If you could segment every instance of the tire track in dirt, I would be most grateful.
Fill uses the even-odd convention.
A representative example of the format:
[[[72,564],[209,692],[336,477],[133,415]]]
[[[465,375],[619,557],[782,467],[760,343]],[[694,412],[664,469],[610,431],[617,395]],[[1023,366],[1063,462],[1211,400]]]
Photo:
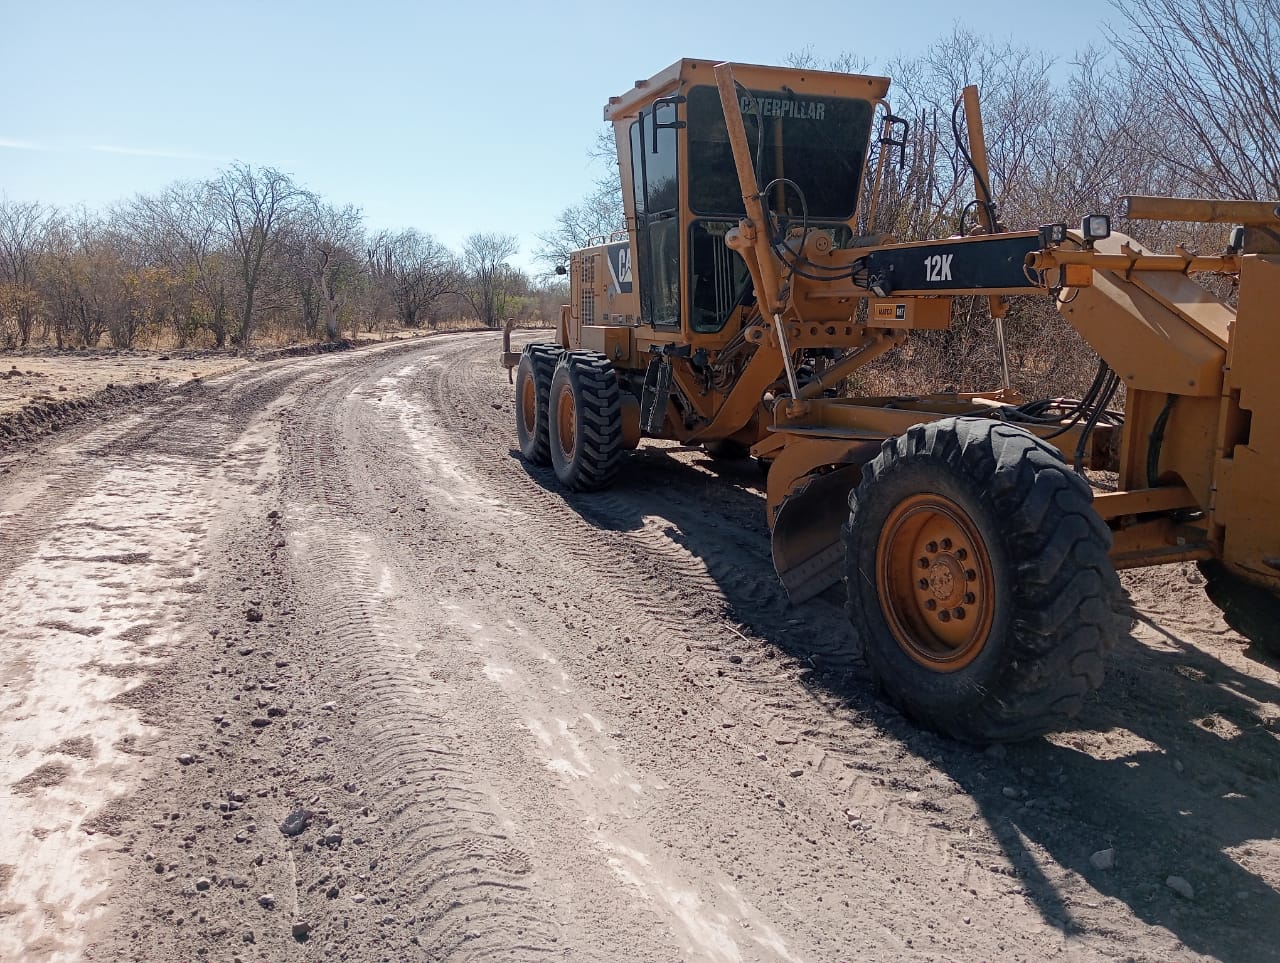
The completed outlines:
[[[292,557],[302,583],[332,582],[331,590],[313,597],[310,606],[323,637],[316,642],[378,673],[352,681],[352,693],[360,700],[362,716],[372,720],[366,733],[375,749],[367,757],[366,776],[386,810],[385,829],[392,874],[411,892],[424,894],[409,904],[418,921],[420,945],[444,958],[538,960],[555,952],[554,910],[529,890],[526,868],[509,842],[489,807],[483,783],[472,771],[475,761],[454,747],[456,725],[439,711],[439,685],[433,685],[404,649],[406,624],[387,608],[383,583],[389,575],[372,538],[336,537],[361,503],[339,441],[374,426],[336,432],[331,414],[356,385],[348,376],[311,392],[322,401],[296,422],[286,446],[286,516],[302,526],[295,536]],[[523,935],[520,948],[512,947],[511,933]]]
[[[467,490],[464,479],[456,479],[464,484],[464,489],[452,494],[441,493],[433,486],[413,496],[416,500],[427,496],[442,503],[441,511],[425,516],[429,531],[433,521],[440,531],[448,531],[458,520],[454,515],[464,503],[478,498],[481,506],[501,511],[501,502],[479,493],[473,482]],[[608,935],[626,929],[636,929],[632,919],[619,920],[613,915],[604,916],[595,926],[604,925],[598,936],[588,939],[582,936],[584,921],[597,914],[579,912],[574,920],[573,942],[575,958],[613,958]],[[714,950],[719,939],[715,926],[707,927],[703,914],[679,905],[679,914],[691,944]],[[583,876],[582,869],[576,866],[572,870],[563,865],[563,854],[547,853],[543,842],[542,858],[550,860],[555,876],[539,875],[540,858],[536,855],[529,857],[524,847],[518,850],[530,861],[539,890],[556,889],[557,877],[563,878],[567,870],[570,875]],[[474,653],[486,659],[499,657],[484,647],[488,644],[476,638],[476,632],[482,629],[483,622],[473,619],[455,619],[451,627],[460,636],[467,637]],[[468,675],[483,675],[491,679],[500,679],[510,670],[497,665],[477,664],[470,658],[461,664],[462,673],[448,672],[448,679],[461,681]],[[353,417],[347,430],[358,431],[368,447],[376,449],[383,441],[376,424],[358,421],[349,412],[342,417]],[[646,865],[643,874],[654,892],[660,895],[670,894],[671,873]],[[423,449],[419,454],[430,455],[430,439],[412,435],[410,441]],[[654,938],[641,930],[636,932],[637,939],[630,944],[638,947],[653,944]],[[532,731],[546,732],[557,727],[554,722],[544,725],[535,719],[526,723]],[[470,725],[486,718],[478,705],[469,706]],[[670,958],[670,954],[655,948],[650,952],[640,952],[641,958]],[[395,558],[394,546],[382,539],[383,558]],[[360,389],[350,395],[358,401],[361,394],[373,399],[380,391]],[[598,899],[616,886],[605,886],[590,891]],[[395,565],[397,577],[412,565],[411,560]],[[451,575],[464,581],[473,581],[455,569]],[[464,607],[452,603],[441,606],[450,611],[459,610]],[[357,464],[352,477],[367,478]],[[397,503],[408,504],[401,491],[396,491]],[[524,698],[509,691],[508,696],[519,702]],[[622,846],[618,851],[624,855],[634,847]],[[546,824],[537,827],[544,836],[547,829]],[[359,403],[351,407],[353,412],[359,412]],[[563,849],[571,852],[574,847],[571,843]],[[526,753],[516,749],[517,759]],[[403,447],[403,440],[396,439],[398,447]],[[557,903],[572,902],[558,897]],[[439,469],[447,474],[449,469],[445,466]],[[483,536],[497,533],[483,531]],[[381,490],[385,499],[386,492],[384,486]],[[463,573],[473,571],[464,567]],[[616,898],[606,896],[605,901]]]
[[[191,792],[222,799],[223,823],[196,817],[195,834],[175,838],[154,792],[141,802],[153,820],[146,860],[157,870],[136,898],[140,925],[106,949],[112,959],[186,959],[184,948],[243,942],[242,956],[279,961],[349,953],[409,958],[425,952],[463,959],[544,957],[539,919],[521,916],[514,893],[525,887],[519,850],[496,842],[503,834],[463,834],[442,861],[419,851],[418,840],[447,840],[461,820],[483,821],[483,798],[447,776],[458,769],[455,751],[442,767],[428,739],[445,721],[423,706],[433,696],[393,658],[406,630],[377,606],[381,585],[359,534],[348,530],[353,508],[341,487],[327,484],[341,457],[330,422],[322,432],[302,431],[300,472],[288,463],[284,478],[309,477],[298,489],[303,502],[318,493],[318,505],[295,512],[307,521],[300,531],[286,527],[273,505],[282,505],[278,455],[262,436],[276,433],[280,410],[296,410],[315,394],[339,409],[344,387],[326,395],[329,375],[316,376],[308,364],[254,400],[259,426],[225,446],[240,499],[218,546],[231,561],[211,581],[210,635],[227,639],[224,654],[206,672],[243,681],[210,705],[217,731],[242,732],[250,738],[219,738],[216,764],[176,771]],[[300,803],[312,807],[319,834],[284,840],[272,831],[258,837],[259,823],[276,824]],[[183,933],[171,908],[175,898],[205,908]],[[201,833],[220,837],[223,845],[203,850],[215,870],[200,884]],[[181,703],[196,704],[205,674],[184,680]],[[318,591],[337,571],[346,579],[339,591]],[[201,727],[176,730],[175,751]],[[510,933],[528,934],[513,954]],[[256,707],[239,702],[243,693],[256,693]],[[202,764],[210,743],[196,737]],[[262,893],[255,906],[238,890]],[[453,872],[455,847],[467,863]],[[322,545],[307,542],[317,523]],[[266,671],[244,670],[261,657]],[[361,370],[377,362],[363,359],[352,366]],[[255,839],[267,846],[252,858]]]
[[[0,862],[13,862],[0,934],[0,956],[35,960],[80,959],[88,934],[107,914],[109,893],[103,868],[130,813],[123,794],[136,787],[141,749],[165,718],[164,704],[175,687],[171,659],[190,635],[191,597],[199,592],[204,559],[200,539],[214,520],[233,459],[219,458],[222,435],[251,421],[262,399],[250,396],[247,407],[221,421],[203,416],[201,389],[182,390],[155,404],[156,414],[139,413],[103,426],[87,425],[43,442],[48,461],[25,461],[8,473],[0,497],[0,624],[7,626],[1,657],[0,733],[10,749],[2,763],[9,773],[29,767],[32,754],[66,760],[37,766],[38,784],[29,775],[0,787],[0,812],[10,830],[0,848]]]
[[[715,624],[720,614],[708,601],[722,595],[703,564],[654,528],[637,537],[633,527],[620,532],[590,526],[591,521],[611,523],[620,509],[627,520],[634,514],[631,504],[616,494],[590,496],[592,511],[583,513],[588,523],[566,508],[562,494],[529,485],[525,468],[481,449],[471,463],[476,473],[508,495],[533,504],[524,517],[539,529],[532,536],[553,566],[568,571],[611,573],[601,577],[606,595],[626,598],[625,610],[644,613],[643,618],[618,620],[618,629],[644,641],[645,648],[675,655],[696,645],[703,651],[716,652],[750,641]],[[858,758],[848,747],[847,719],[829,719],[824,734],[833,752],[826,752],[814,745],[812,698],[794,699],[798,688],[792,666],[760,659],[760,669],[778,667],[753,679],[763,696],[752,694],[749,687],[713,687],[720,715],[760,728],[771,753],[811,771],[827,765],[834,771],[843,757]],[[922,833],[917,819],[875,785],[877,777],[862,777],[847,768],[837,792],[871,817],[878,827],[907,839]],[[468,450],[476,451],[478,434],[467,413],[484,410],[483,400],[452,379],[463,379],[470,366],[454,362],[440,367],[441,383],[435,386],[436,404],[423,404],[423,410],[443,411],[448,424],[450,411],[460,412],[453,422],[459,437],[465,433]],[[957,854],[947,837],[925,829],[920,854],[944,870],[971,857]],[[685,655],[683,660],[712,676],[724,673],[722,656],[704,659]],[[1007,882],[1003,857],[997,847],[982,847],[998,876]],[[989,894],[994,888],[988,871],[968,873],[974,888]],[[643,588],[652,584],[656,595],[646,599]],[[474,400],[468,407],[457,403],[470,394]],[[587,499],[570,496],[574,509]],[[865,737],[868,744],[878,741],[878,732]],[[710,615],[714,624],[697,626]]]

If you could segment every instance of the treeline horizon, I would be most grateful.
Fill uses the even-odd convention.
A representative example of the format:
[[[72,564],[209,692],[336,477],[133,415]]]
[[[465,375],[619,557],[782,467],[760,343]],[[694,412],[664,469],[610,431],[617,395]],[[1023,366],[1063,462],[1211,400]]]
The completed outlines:
[[[42,343],[59,348],[159,346],[248,349],[259,335],[279,341],[338,339],[346,332],[415,328],[473,319],[491,327],[510,316],[522,321],[558,317],[566,286],[537,280],[509,263],[520,248],[514,234],[475,233],[456,252],[419,229],[370,231],[357,206],[333,204],[276,169],[236,161],[207,179],[178,181],[99,211],[0,198],[0,348],[11,349]]]

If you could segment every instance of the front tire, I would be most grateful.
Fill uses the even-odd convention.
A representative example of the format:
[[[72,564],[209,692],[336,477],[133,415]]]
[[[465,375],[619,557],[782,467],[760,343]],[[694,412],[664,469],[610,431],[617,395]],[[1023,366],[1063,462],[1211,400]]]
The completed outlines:
[[[573,491],[590,491],[605,487],[613,480],[620,463],[623,439],[620,387],[612,366],[604,356],[592,351],[572,351],[564,354],[556,368],[551,384],[548,411],[549,445],[552,466],[560,482]]]
[[[920,724],[957,738],[978,742],[1023,740],[1064,726],[1103,679],[1103,651],[1127,626],[1121,613],[1123,592],[1109,558],[1110,532],[1092,507],[1090,486],[1066,465],[1057,451],[1024,431],[986,419],[958,418],[917,426],[885,443],[850,496],[850,513],[845,535],[849,614],[870,668],[891,701]]]

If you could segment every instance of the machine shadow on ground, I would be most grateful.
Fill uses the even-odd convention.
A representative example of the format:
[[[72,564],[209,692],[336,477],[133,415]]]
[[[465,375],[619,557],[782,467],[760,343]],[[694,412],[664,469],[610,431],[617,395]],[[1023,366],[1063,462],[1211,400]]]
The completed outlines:
[[[1280,914],[1280,894],[1247,867],[1250,841],[1274,839],[1280,790],[1280,754],[1276,750],[1276,718],[1260,719],[1255,706],[1280,706],[1280,687],[1231,668],[1177,633],[1140,613],[1133,633],[1117,641],[1107,661],[1107,680],[1067,732],[998,749],[962,745],[919,729],[876,696],[874,683],[853,647],[839,586],[800,606],[792,606],[772,571],[761,476],[751,462],[680,461],[658,448],[630,454],[613,488],[597,494],[566,493],[549,470],[525,466],[533,482],[563,497],[588,523],[608,531],[635,531],[656,514],[670,521],[664,533],[702,560],[725,597],[727,617],[809,667],[798,674],[798,685],[820,689],[945,774],[972,800],[1018,873],[1027,897],[1066,939],[1089,932],[1099,903],[1076,906],[1041,869],[1042,854],[1085,879],[1101,896],[1123,902],[1139,920],[1171,931],[1191,950],[1225,959],[1260,958],[1275,951],[1269,937]],[[1180,875],[1195,887],[1192,900],[1175,893],[1165,881]],[[1115,868],[1099,869],[1090,864],[1092,853],[1114,849]]]

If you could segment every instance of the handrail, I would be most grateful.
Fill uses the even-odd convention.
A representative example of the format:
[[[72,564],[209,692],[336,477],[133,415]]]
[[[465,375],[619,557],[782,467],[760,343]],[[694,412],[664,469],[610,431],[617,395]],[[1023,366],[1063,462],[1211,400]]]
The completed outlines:
[[[624,229],[619,229],[609,233],[590,236],[584,246],[591,247],[624,241],[628,241],[630,238],[628,230]]]

